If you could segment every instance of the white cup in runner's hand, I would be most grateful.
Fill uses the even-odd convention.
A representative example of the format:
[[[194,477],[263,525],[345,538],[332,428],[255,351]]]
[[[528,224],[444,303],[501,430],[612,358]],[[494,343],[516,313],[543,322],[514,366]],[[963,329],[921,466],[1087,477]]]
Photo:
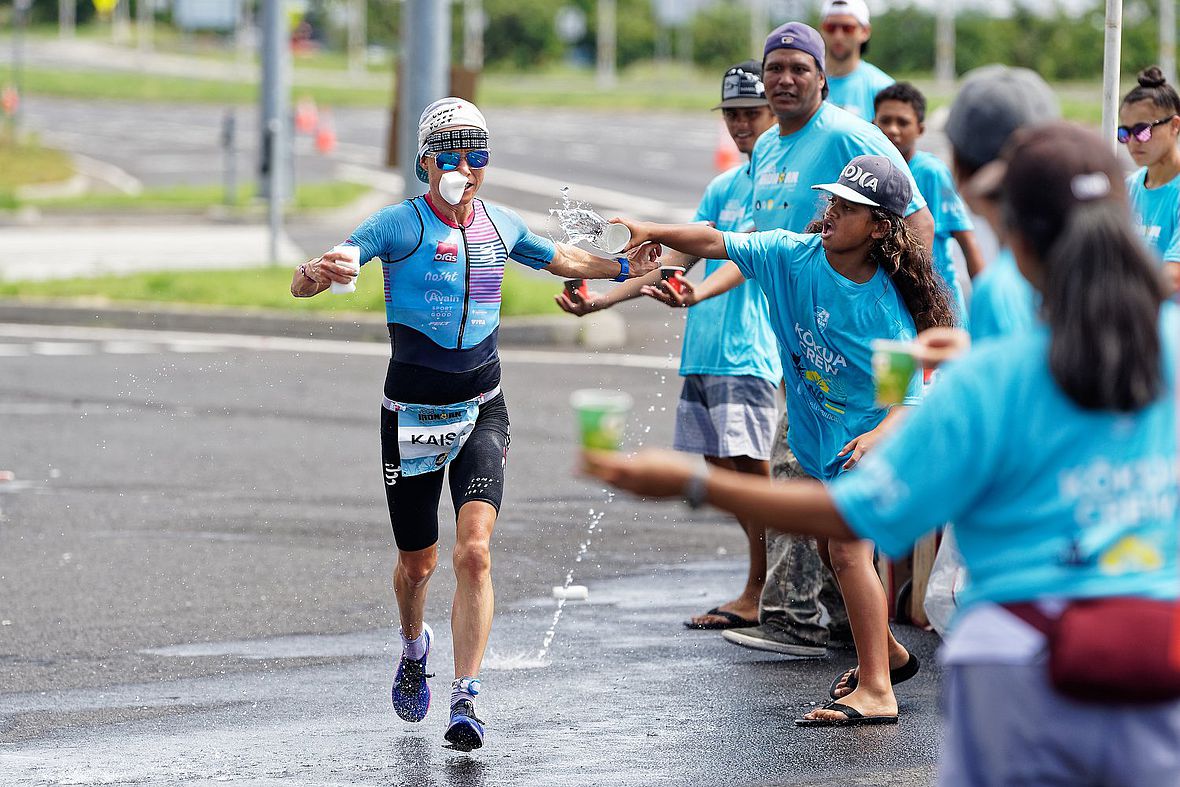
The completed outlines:
[[[355,292],[356,288],[355,278],[359,273],[359,246],[343,244],[334,246],[330,251],[347,255],[348,260],[338,260],[337,264],[352,267],[355,272],[352,281],[346,284],[341,284],[335,281],[331,282],[330,289],[333,294],[345,294]]]
[[[616,223],[608,223],[594,244],[604,251],[611,254],[618,254],[630,244],[631,238],[631,233],[625,225]]]

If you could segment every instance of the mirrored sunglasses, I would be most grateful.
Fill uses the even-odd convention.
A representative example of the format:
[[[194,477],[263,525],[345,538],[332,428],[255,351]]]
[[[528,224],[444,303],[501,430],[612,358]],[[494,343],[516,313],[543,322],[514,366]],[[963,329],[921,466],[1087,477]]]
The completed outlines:
[[[1146,143],[1152,138],[1152,128],[1169,122],[1177,116],[1173,115],[1150,123],[1140,123],[1130,127],[1124,126],[1117,127],[1116,134],[1118,142],[1126,145],[1130,140],[1133,137],[1140,142]]]
[[[457,169],[460,163],[465,157],[470,169],[480,169],[486,167],[489,161],[490,155],[488,150],[472,150],[464,153],[457,151],[445,151],[434,154],[438,168],[443,171],[453,171]]]

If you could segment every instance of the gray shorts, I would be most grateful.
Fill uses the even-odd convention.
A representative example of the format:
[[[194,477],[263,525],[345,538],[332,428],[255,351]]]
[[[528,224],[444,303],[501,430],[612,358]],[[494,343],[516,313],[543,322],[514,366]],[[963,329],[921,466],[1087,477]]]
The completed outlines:
[[[1073,787],[1077,785],[1101,785],[1105,787],[1175,787],[1180,784],[1180,701],[1140,706],[1077,703],[1061,696],[1051,688],[1044,663],[1027,664],[954,664],[943,674],[946,718],[938,781],[939,787]]]
[[[725,458],[744,456],[764,460],[769,459],[777,420],[776,387],[765,380],[751,376],[686,375],[677,408],[673,447],[680,451],[706,456]]]

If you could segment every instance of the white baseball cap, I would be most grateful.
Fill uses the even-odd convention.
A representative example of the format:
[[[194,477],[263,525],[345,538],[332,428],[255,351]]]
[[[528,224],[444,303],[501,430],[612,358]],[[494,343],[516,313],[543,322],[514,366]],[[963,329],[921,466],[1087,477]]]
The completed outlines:
[[[865,0],[825,0],[821,12],[821,19],[825,19],[830,16],[837,15],[848,15],[854,17],[861,26],[868,27],[870,23],[870,13]]]

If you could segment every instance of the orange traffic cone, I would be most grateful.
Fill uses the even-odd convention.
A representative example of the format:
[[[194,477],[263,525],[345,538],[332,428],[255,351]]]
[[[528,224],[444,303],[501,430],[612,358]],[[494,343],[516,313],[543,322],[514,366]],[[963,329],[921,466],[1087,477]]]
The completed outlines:
[[[714,156],[714,165],[717,172],[724,172],[742,163],[742,156],[723,122],[719,126],[719,131],[717,145]]]
[[[337,143],[337,138],[329,112],[325,112],[321,114],[315,136],[315,144],[318,151],[322,154],[329,154],[335,150]]]
[[[316,105],[313,99],[309,97],[303,97],[297,102],[294,120],[295,129],[299,133],[309,134],[316,130],[318,119],[318,113]]]
[[[20,99],[17,91],[12,85],[7,85],[0,93],[0,108],[6,116],[10,116],[14,115],[19,105]]]

